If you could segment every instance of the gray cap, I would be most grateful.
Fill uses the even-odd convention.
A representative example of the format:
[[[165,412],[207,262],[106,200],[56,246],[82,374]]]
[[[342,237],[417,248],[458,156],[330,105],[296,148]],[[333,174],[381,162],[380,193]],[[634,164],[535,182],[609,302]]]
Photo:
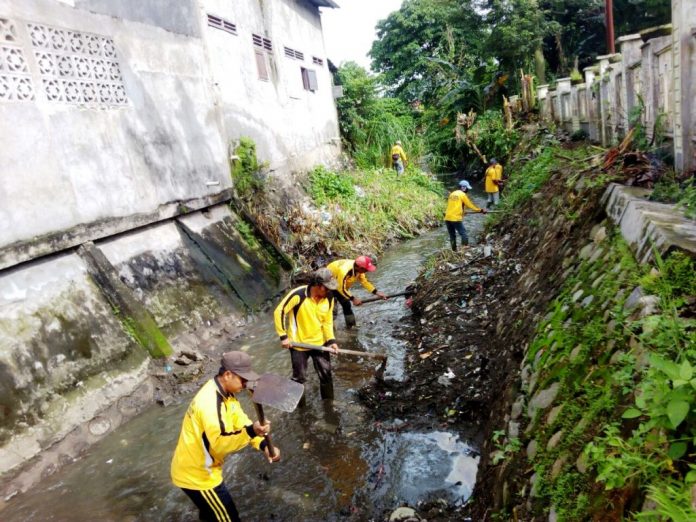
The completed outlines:
[[[470,190],[473,188],[467,180],[462,180],[458,182],[459,186],[459,187],[463,189]]]
[[[330,290],[337,290],[338,284],[336,280],[331,271],[327,268],[319,268],[315,273],[315,282],[324,286]]]
[[[259,375],[251,369],[251,359],[248,354],[240,351],[231,351],[223,354],[221,362],[221,366],[226,370],[228,370],[248,381],[255,381],[259,379]]]

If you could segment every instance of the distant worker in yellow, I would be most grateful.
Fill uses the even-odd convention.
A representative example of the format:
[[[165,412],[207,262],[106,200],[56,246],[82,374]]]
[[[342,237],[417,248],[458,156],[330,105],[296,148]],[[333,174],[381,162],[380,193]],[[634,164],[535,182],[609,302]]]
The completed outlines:
[[[499,164],[495,158],[491,158],[489,165],[485,173],[485,191],[488,197],[487,204],[487,208],[491,208],[499,203],[500,191],[500,187],[502,187],[503,169],[502,165]]]
[[[391,165],[396,171],[397,175],[401,175],[407,165],[407,157],[402,147],[402,142],[397,140],[391,149],[390,155]]]
[[[457,232],[460,236],[462,245],[467,245],[469,244],[466,230],[462,221],[465,213],[464,207],[467,207],[475,212],[486,213],[486,209],[481,209],[471,202],[466,192],[472,188],[468,181],[464,180],[458,182],[459,188],[451,192],[448,198],[448,202],[445,217],[445,222],[450,239],[451,247],[453,251],[457,251],[456,236]]]
[[[338,347],[335,339],[333,327],[333,309],[335,300],[331,290],[337,290],[337,282],[328,268],[321,268],[314,273],[309,284],[294,289],[285,295],[274,311],[275,329],[280,338],[282,348],[290,350],[292,369],[292,380],[304,385],[309,360],[311,357],[320,382],[321,399],[333,400],[334,396],[330,353],[318,350],[293,347],[293,342],[324,346],[332,349],[336,354]],[[304,394],[300,404],[305,405]]]
[[[358,257],[354,260],[350,259],[342,259],[331,262],[327,267],[336,279],[338,284],[338,287],[334,294],[342,307],[346,325],[348,330],[357,324],[352,309],[351,304],[359,306],[363,303],[358,297],[354,296],[350,293],[350,289],[355,282],[359,282],[365,290],[374,294],[384,299],[388,299],[386,295],[378,290],[366,277],[366,272],[373,272],[377,269],[371,258],[363,255]]]

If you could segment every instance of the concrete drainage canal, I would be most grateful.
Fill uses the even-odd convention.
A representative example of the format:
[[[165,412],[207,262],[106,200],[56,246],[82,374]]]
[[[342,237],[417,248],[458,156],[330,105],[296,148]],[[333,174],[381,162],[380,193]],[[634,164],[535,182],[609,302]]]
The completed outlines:
[[[430,430],[415,429],[405,420],[394,418],[376,423],[374,414],[359,401],[357,391],[373,378],[376,365],[372,359],[334,358],[336,401],[329,409],[320,402],[316,375],[310,370],[307,408],[288,414],[270,410],[266,413],[274,425],[274,441],[283,452],[283,462],[272,466],[250,448],[229,457],[225,465],[225,478],[244,520],[379,520],[388,512],[404,505],[417,506],[419,502],[440,499],[452,504],[461,504],[470,496],[475,483],[478,455],[471,441],[476,439],[476,426],[466,437],[438,426]],[[43,480],[29,492],[7,500],[0,514],[3,521],[43,520],[170,521],[197,520],[197,513],[183,493],[169,483],[169,464],[190,394],[181,394],[165,407],[154,405],[85,451],[84,456]],[[385,379],[404,381],[406,341],[398,335],[404,316],[410,314],[402,298],[356,308],[359,330],[345,330],[339,313],[336,323],[338,341],[345,348],[385,353],[389,356]],[[386,252],[371,280],[385,292],[399,292],[416,277],[427,255],[449,246],[444,228],[398,245]],[[253,356],[256,371],[291,375],[288,353],[280,349],[270,313],[261,317],[227,348],[245,350]],[[479,215],[466,217],[468,231],[475,237],[483,220]],[[244,409],[253,417],[253,406],[243,397]]]

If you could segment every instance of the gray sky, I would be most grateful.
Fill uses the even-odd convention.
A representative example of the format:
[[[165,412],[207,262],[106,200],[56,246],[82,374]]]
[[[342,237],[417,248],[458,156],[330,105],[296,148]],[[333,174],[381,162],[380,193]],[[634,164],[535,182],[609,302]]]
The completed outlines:
[[[375,38],[375,27],[378,21],[385,18],[392,12],[399,9],[403,0],[334,0],[341,7],[337,9],[322,9],[322,24],[327,55],[338,67],[342,62],[352,60],[368,69],[370,65],[370,60],[366,55],[369,51]]]

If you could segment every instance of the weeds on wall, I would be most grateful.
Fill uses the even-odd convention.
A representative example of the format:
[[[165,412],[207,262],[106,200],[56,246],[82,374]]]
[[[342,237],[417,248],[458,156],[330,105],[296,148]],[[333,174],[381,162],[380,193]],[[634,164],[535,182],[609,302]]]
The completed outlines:
[[[256,144],[251,138],[245,137],[241,137],[237,143],[233,144],[230,165],[230,169],[234,187],[237,197],[243,200],[248,200],[255,194],[264,190],[264,180],[260,171],[267,165],[258,162],[256,151]]]

